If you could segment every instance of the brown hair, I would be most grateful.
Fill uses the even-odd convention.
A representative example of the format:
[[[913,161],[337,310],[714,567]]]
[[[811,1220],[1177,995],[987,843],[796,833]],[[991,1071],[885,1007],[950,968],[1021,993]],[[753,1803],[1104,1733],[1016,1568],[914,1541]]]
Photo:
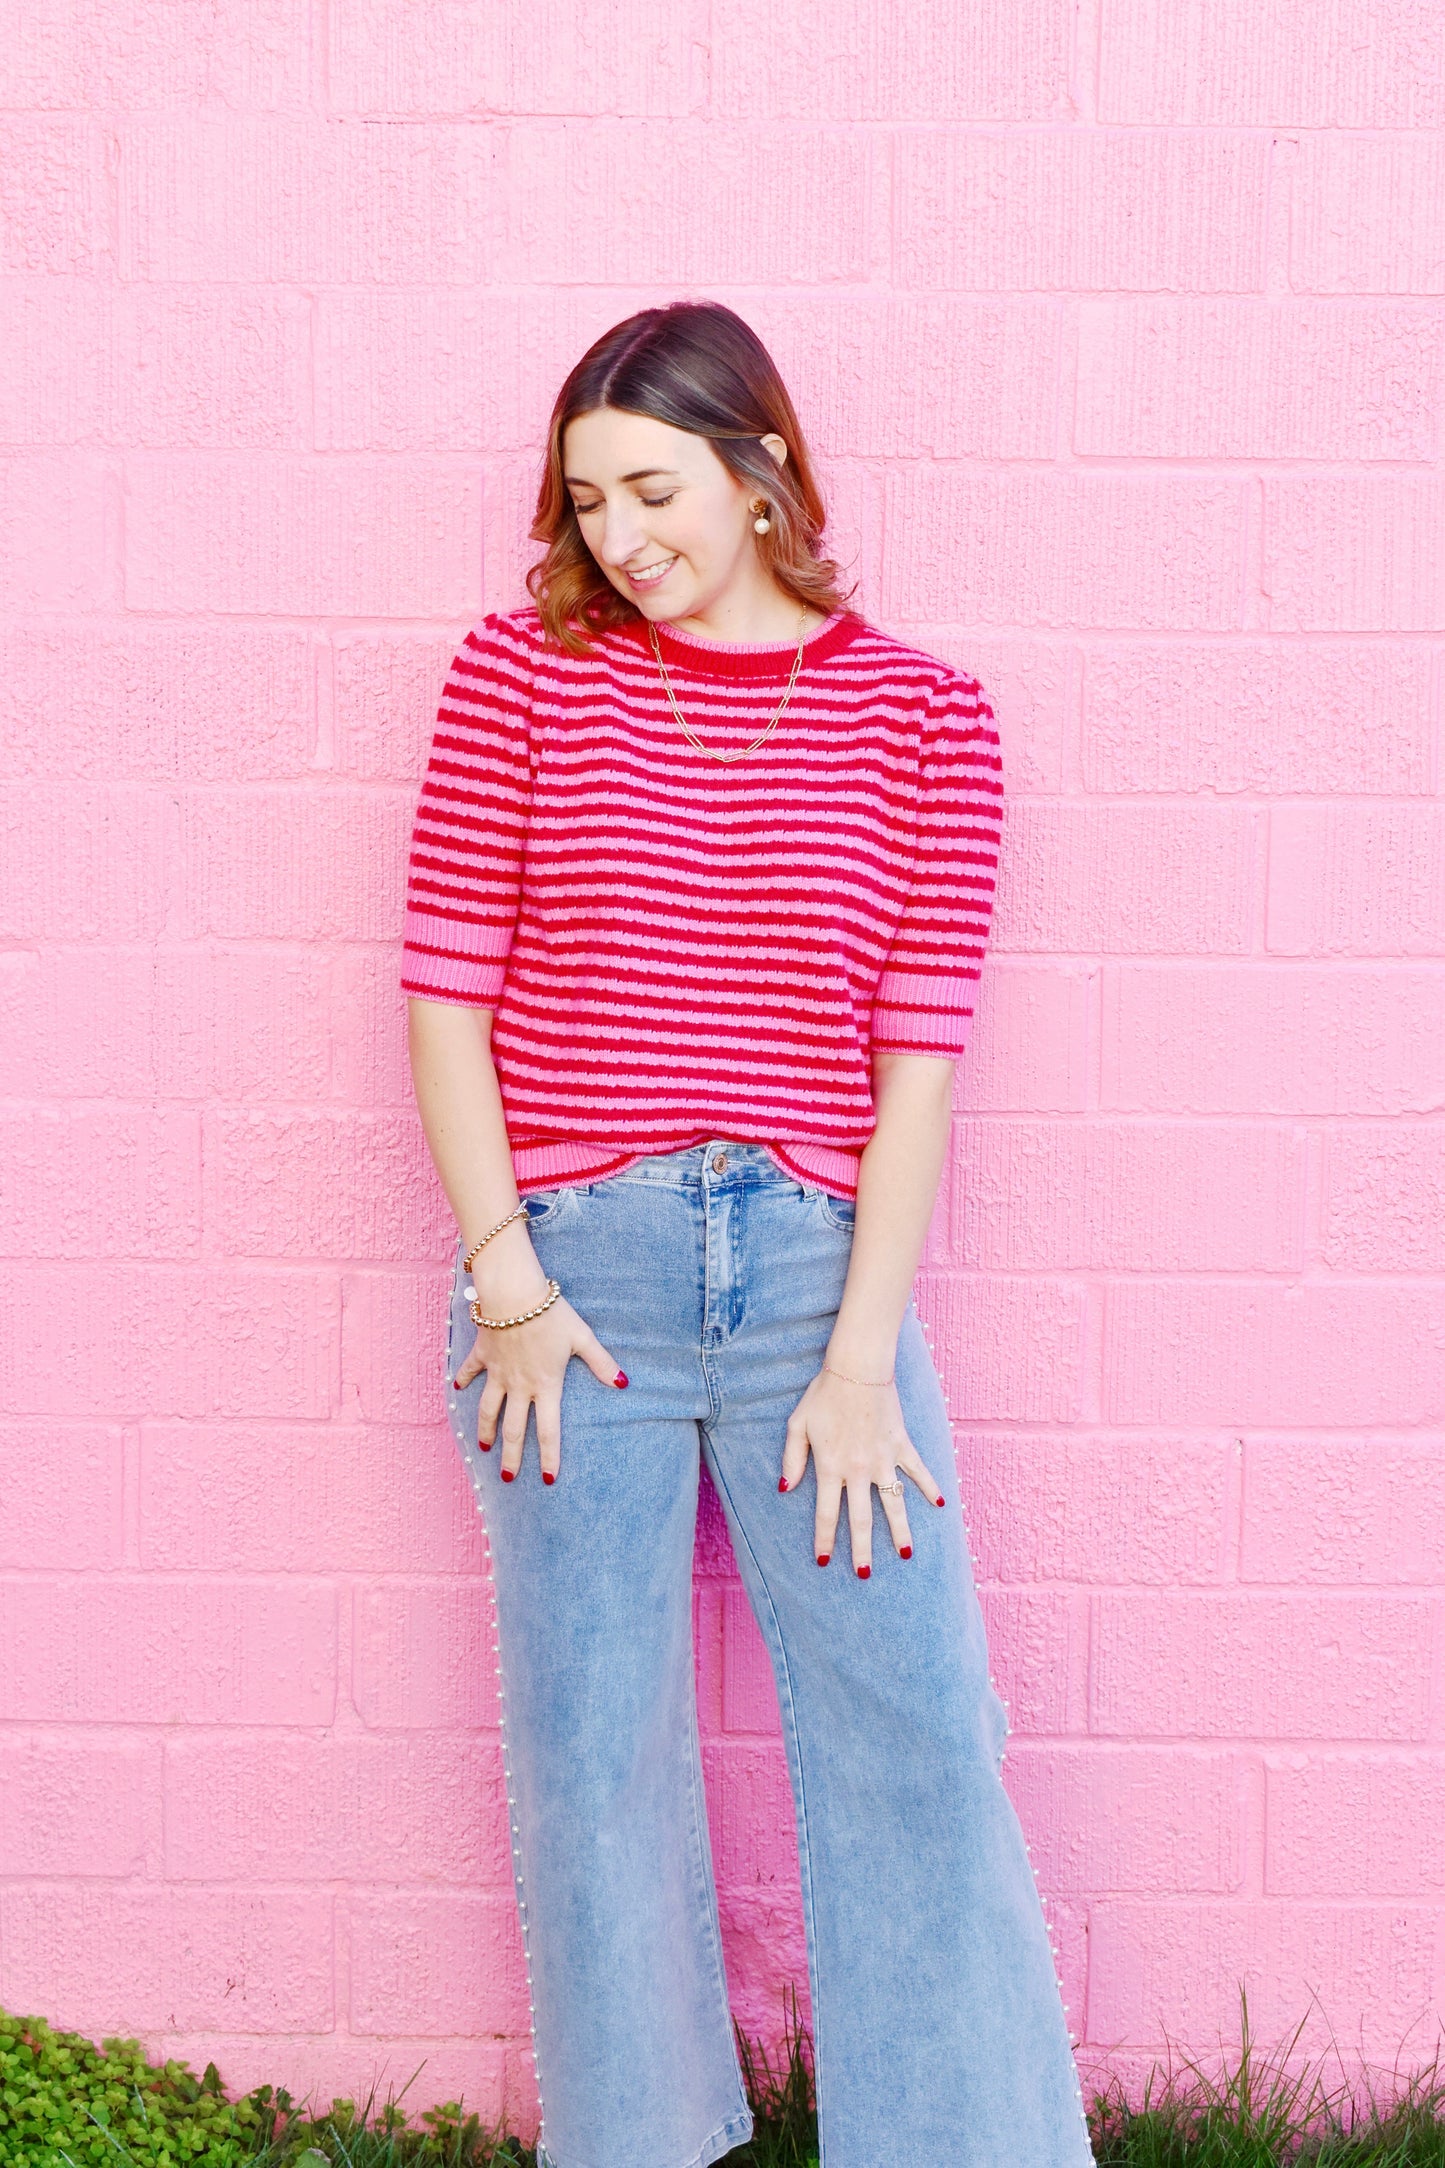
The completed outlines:
[[[583,539],[563,476],[563,433],[572,419],[603,407],[639,413],[708,439],[730,473],[768,498],[772,527],[757,542],[766,568],[783,591],[826,613],[844,607],[836,562],[818,552],[826,510],[792,401],[773,361],[757,335],[734,311],[716,302],[676,302],[638,312],[603,334],[573,368],[558,393],[549,427],[546,462],[530,536],[548,547],[525,577],[547,634],[574,655],[587,653],[592,635],[641,618],[643,614],[611,585]],[[781,467],[759,438],[774,431],[784,439],[788,455]]]

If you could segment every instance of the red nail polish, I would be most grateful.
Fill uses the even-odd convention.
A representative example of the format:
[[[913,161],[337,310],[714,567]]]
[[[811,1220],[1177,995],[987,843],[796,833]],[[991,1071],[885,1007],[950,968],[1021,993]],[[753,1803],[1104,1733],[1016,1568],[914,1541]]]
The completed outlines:
[[[483,1452],[490,1452],[494,1441],[482,1440],[478,1440],[480,1448]]]
[[[778,1483],[778,1489],[780,1493],[786,1493],[789,1487],[787,1479],[783,1476]]]
[[[827,1567],[831,1554],[822,1554],[817,1557],[817,1563],[819,1567]]]
[[[620,1389],[627,1387],[629,1380],[625,1372],[619,1369],[614,1379],[614,1386]]]
[[[501,1472],[502,1481],[510,1483],[514,1480],[514,1472],[503,1468]]]
[[[867,1564],[856,1568],[857,1577],[865,1580],[870,1577],[871,1569]]]
[[[454,1377],[452,1381],[453,1389],[460,1390],[461,1388],[461,1382],[459,1378]]]
[[[554,1473],[543,1471],[543,1480],[544,1484],[549,1486],[554,1485],[556,1478]]]
[[[941,1508],[945,1505],[946,1500],[941,1496],[934,1501],[936,1507]]]
[[[911,1546],[903,1546],[899,1552],[899,1556],[903,1559],[910,1559],[913,1555]]]

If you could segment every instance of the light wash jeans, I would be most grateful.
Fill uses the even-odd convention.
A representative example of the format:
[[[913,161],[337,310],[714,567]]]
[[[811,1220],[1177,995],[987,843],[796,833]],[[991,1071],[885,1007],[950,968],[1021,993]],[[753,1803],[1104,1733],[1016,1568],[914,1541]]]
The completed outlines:
[[[457,1250],[447,1354],[448,1408],[487,1526],[497,1611],[507,1785],[543,2119],[541,2160],[552,2168],[700,2168],[746,2140],[751,2130],[731,2030],[704,1800],[694,1689],[691,1590],[700,1457],[723,1503],[740,1572],[774,1667],[795,1804],[808,1949],[823,2168],[1086,2168],[1092,2157],[1048,1932],[1022,1831],[1000,1776],[1008,1718],[991,1682],[942,1389],[911,1304],[897,1343],[896,1378],[907,1431],[947,1497],[944,1512],[907,1485],[914,1556],[898,1558],[875,1496],[872,1579],[852,1573],[844,1509],[830,1567],[814,1563],[814,1472],[790,1495],[777,1490],[786,1420],[823,1359],[849,1262],[853,1206],[790,1178],[759,1146],[720,1139],[526,1200],[538,1259],[630,1377],[625,1390],[604,1384],[574,1358],[563,1383],[561,1472],[554,1488],[541,1484],[533,1415],[520,1478],[507,1486],[476,1438],[481,1378],[457,1395],[449,1382],[474,1341]]]

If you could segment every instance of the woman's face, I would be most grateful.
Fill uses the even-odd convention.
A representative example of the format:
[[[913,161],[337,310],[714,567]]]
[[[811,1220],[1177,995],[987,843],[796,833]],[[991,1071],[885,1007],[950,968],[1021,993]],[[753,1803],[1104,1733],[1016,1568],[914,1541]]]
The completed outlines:
[[[608,580],[649,618],[663,620],[688,619],[718,604],[774,585],[759,561],[752,522],[763,492],[734,479],[707,439],[644,415],[602,407],[574,418],[563,433],[563,472],[583,537]],[[760,439],[776,457],[787,455],[783,438],[773,433]]]

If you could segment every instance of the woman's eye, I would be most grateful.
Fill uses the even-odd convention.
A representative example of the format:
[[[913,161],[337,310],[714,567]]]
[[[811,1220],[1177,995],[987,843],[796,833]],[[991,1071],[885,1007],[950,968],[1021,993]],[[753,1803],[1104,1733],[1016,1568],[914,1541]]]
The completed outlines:
[[[671,502],[677,492],[670,492],[660,497],[642,497],[641,502],[650,507],[663,507]],[[602,509],[601,503],[579,504],[574,498],[573,505],[575,514],[580,517],[588,516]]]

